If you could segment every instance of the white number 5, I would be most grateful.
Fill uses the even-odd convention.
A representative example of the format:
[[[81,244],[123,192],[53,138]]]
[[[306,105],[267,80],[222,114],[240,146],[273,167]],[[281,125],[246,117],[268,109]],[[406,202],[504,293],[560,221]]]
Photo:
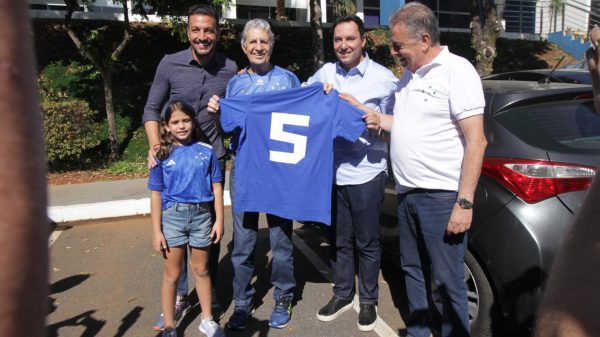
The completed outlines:
[[[284,125],[292,125],[308,127],[310,118],[310,116],[274,112],[272,114],[271,121],[270,138],[274,140],[280,141],[293,144],[293,152],[270,151],[270,161],[292,164],[296,164],[306,156],[307,137],[305,136],[283,131]]]

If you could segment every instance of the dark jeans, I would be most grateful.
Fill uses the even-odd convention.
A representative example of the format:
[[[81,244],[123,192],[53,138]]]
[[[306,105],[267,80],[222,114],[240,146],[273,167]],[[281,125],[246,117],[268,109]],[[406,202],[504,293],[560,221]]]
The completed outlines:
[[[233,286],[234,306],[246,306],[251,305],[255,290],[251,283],[255,268],[254,263],[254,253],[257,241],[259,212],[233,212],[235,205],[235,159],[232,159],[232,165],[229,185],[232,204],[233,227],[233,249],[231,259],[234,272]],[[283,299],[291,299],[293,295],[293,290],[296,284],[294,276],[293,257],[293,246],[291,236],[293,228],[293,221],[270,214],[266,214],[269,228],[270,244],[272,255],[271,283],[275,287],[273,295],[274,300]]]
[[[219,260],[220,250],[220,242],[212,245],[209,260],[209,268],[213,293],[213,297],[212,299],[213,305],[218,304],[216,297],[215,288],[217,276]],[[188,291],[188,278],[187,274],[188,270],[187,255],[186,251],[182,265],[181,274],[179,278],[176,291],[177,295],[182,296],[187,295]],[[219,165],[223,179],[225,178],[226,160],[222,157],[219,161]],[[214,208],[213,210],[213,219],[214,217]],[[224,180],[223,181],[223,187],[224,185]]]
[[[469,336],[468,302],[463,262],[466,246],[467,234],[453,235],[446,234],[447,224],[457,196],[456,192],[449,191],[416,189],[398,196],[399,237],[401,261],[409,304],[410,314],[407,324],[408,336],[419,337],[428,337],[430,333],[430,303],[429,298],[431,277],[438,288],[434,295],[440,297],[435,303],[441,303],[442,323],[442,337]]]
[[[380,242],[379,211],[384,195],[385,184],[387,175],[384,171],[368,182],[357,185],[334,185],[333,192],[333,212],[331,247],[331,262],[334,282],[333,291],[338,298],[349,300],[355,296],[355,247],[357,252],[358,262],[358,281],[359,299],[361,304],[375,304],[378,300],[378,280],[381,255]]]

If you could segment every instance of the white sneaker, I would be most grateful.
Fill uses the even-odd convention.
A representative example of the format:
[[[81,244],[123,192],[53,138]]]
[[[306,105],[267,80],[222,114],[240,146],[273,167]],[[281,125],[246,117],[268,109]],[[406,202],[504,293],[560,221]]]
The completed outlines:
[[[224,330],[220,327],[218,323],[214,322],[212,316],[202,320],[199,326],[199,329],[201,333],[205,334],[209,337],[225,337],[225,335]]]

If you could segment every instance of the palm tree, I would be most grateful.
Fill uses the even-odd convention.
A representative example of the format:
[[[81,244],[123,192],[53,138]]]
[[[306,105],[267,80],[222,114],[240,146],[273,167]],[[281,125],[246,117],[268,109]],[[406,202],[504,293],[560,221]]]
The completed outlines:
[[[557,31],[557,19],[559,12],[563,20],[564,23],[564,14],[565,10],[566,0],[550,0],[549,7],[551,20],[553,17],[554,25],[554,31]],[[552,24],[552,20],[550,26],[551,29]]]

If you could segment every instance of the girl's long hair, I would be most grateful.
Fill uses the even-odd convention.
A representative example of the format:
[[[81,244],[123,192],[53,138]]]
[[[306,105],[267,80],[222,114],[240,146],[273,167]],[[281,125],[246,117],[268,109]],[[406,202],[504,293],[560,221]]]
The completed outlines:
[[[173,149],[173,137],[171,133],[166,130],[165,126],[168,122],[175,111],[181,111],[191,118],[193,125],[191,134],[193,142],[208,142],[208,139],[204,133],[200,128],[196,119],[196,115],[194,109],[188,104],[182,101],[173,100],[169,102],[161,121],[161,128],[160,132],[161,140],[159,149],[157,152],[156,157],[160,160],[164,160],[169,157]]]

